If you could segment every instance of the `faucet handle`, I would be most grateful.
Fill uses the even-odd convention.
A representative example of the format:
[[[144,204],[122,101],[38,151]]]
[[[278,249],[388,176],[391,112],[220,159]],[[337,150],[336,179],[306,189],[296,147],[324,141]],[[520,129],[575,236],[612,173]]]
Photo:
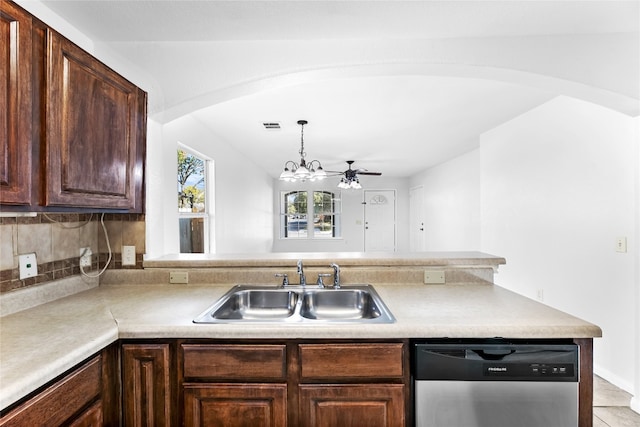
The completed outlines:
[[[276,272],[275,277],[283,277],[282,286],[283,287],[288,286],[289,284],[288,275],[284,273],[277,273]]]
[[[330,273],[319,273],[318,275],[317,284],[318,288],[324,288],[325,286],[323,282],[323,277],[330,277],[333,275]]]

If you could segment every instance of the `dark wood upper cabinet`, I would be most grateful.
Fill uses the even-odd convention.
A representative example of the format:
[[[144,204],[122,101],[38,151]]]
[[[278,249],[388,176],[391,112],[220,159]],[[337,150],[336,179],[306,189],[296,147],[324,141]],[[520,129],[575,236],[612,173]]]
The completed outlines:
[[[54,31],[49,29],[46,33],[45,122],[45,146],[46,178],[45,205],[136,210],[140,201],[136,200],[142,169],[141,155],[144,148],[141,122],[144,121],[145,110],[140,111],[140,98],[145,99],[145,94],[134,85]]]
[[[139,213],[144,212],[144,166],[146,139],[147,94],[104,64],[12,2],[3,0],[0,4],[0,202],[3,210],[51,211],[77,209]]]
[[[0,4],[0,170],[0,203],[12,205],[28,205],[31,200],[31,181],[32,167],[31,160],[32,122],[31,118],[32,104],[32,59],[31,55],[32,39],[32,21],[31,16],[11,3],[3,1]]]

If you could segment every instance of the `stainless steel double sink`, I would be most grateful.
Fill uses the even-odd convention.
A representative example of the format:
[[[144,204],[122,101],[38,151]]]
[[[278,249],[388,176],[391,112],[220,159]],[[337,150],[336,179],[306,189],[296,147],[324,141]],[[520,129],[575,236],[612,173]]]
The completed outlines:
[[[394,323],[395,319],[373,287],[369,285],[357,285],[343,286],[338,289],[294,286],[275,288],[271,286],[236,285],[204,312],[194,319],[193,323],[303,323],[307,324],[328,323]]]

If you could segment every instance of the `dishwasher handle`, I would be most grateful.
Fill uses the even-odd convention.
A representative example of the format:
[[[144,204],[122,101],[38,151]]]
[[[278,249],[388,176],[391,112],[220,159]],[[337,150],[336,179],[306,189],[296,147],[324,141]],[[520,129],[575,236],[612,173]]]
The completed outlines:
[[[515,349],[493,349],[489,350],[471,350],[485,360],[491,360],[493,361],[497,360],[501,360],[505,357],[515,353]]]

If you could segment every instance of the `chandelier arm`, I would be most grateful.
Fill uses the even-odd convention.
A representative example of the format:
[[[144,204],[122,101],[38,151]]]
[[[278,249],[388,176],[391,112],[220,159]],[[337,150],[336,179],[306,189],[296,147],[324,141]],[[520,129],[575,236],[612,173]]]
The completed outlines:
[[[293,161],[289,160],[290,161],[286,161],[284,166],[285,168],[285,169],[289,166],[287,165],[292,165],[292,166],[291,170],[294,171],[299,167],[299,165]]]

